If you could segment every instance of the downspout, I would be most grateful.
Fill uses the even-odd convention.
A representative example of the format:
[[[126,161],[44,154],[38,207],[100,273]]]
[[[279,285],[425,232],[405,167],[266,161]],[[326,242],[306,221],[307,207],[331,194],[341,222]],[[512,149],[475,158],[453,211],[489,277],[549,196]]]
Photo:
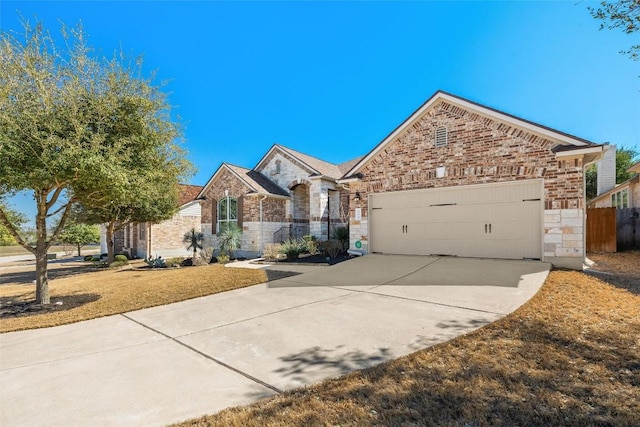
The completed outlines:
[[[265,195],[264,197],[259,200],[259,208],[260,228],[259,226],[260,232],[260,255],[262,256],[264,248],[263,235],[263,201],[269,197]]]

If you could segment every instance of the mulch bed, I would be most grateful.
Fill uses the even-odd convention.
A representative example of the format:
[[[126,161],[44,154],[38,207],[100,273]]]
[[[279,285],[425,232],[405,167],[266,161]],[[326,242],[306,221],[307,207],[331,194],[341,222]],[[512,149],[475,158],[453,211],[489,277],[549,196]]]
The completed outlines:
[[[291,260],[284,259],[280,260],[265,260],[264,263],[275,264],[296,264],[301,265],[310,264],[314,265],[319,264],[330,265],[334,265],[339,263],[353,258],[353,256],[346,254],[341,254],[333,258],[325,256],[318,254],[314,255],[304,254],[299,256],[299,258]]]

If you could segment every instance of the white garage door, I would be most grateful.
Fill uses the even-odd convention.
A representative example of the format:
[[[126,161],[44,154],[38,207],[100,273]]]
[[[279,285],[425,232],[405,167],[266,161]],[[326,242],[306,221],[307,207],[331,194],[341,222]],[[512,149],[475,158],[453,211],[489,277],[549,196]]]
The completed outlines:
[[[521,259],[525,258],[540,259],[542,250],[542,197],[543,185],[540,179],[514,182],[371,194],[369,199],[370,243],[372,252],[395,254],[438,255],[452,255],[466,257],[476,257]]]

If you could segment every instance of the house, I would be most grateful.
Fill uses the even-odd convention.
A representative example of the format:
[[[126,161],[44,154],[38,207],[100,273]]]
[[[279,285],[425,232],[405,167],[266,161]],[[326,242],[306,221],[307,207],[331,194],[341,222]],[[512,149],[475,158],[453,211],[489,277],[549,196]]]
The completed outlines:
[[[241,247],[237,255],[251,257],[261,254],[266,244],[309,235],[321,240],[329,239],[334,229],[348,224],[348,190],[336,182],[358,159],[339,165],[333,164],[277,144],[271,147],[254,168],[250,169],[226,163],[218,168],[197,196],[201,201],[201,229],[205,236],[206,246],[218,248],[219,233],[229,224],[234,224],[242,229]]]
[[[168,220],[158,223],[135,223],[127,225],[124,229],[118,230],[114,235],[114,253],[125,253],[132,257],[143,258],[150,256],[161,256],[165,258],[182,256],[187,257],[192,255],[191,251],[187,250],[183,240],[184,234],[193,228],[200,231],[201,214],[200,209],[200,203],[196,198],[202,189],[202,186],[179,184],[179,210]],[[106,232],[105,227],[101,225],[101,253],[107,253]]]
[[[602,147],[584,139],[537,124],[439,90],[349,170],[338,182],[350,189],[350,248],[365,253],[378,252],[382,253],[518,259],[540,259],[561,267],[581,269],[585,253],[585,210],[584,177],[585,167],[602,157]]]
[[[241,249],[236,254],[248,257],[261,255],[266,244],[309,235],[319,240],[328,240],[337,226],[349,226],[350,253],[377,253],[544,260],[560,267],[581,269],[585,254],[585,202],[584,186],[585,168],[603,158],[604,146],[500,111],[439,90],[369,152],[364,156],[342,164],[333,164],[278,144],[272,146],[252,169],[223,162],[203,188],[189,199],[200,204],[200,228],[205,236],[205,246],[219,248],[219,233],[231,223],[242,229]],[[137,254],[160,253],[154,249],[141,251],[145,247],[138,238]],[[155,245],[164,231],[150,230]],[[168,228],[187,230],[195,221],[195,207],[193,222]]]
[[[631,178],[619,184],[615,185],[615,181],[613,183],[614,185],[607,191],[603,192],[589,201],[588,208],[603,208],[607,207],[628,208],[640,208],[640,161],[629,168],[628,172],[636,174]],[[614,179],[615,179],[615,163],[614,165]]]

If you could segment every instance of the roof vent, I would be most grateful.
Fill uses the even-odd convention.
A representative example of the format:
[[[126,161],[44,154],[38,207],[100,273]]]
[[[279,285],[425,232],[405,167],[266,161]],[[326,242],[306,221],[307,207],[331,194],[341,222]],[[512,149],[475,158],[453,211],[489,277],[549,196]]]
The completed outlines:
[[[436,128],[435,133],[435,146],[438,147],[446,146],[448,137],[447,130],[448,129],[444,126],[440,126]]]

